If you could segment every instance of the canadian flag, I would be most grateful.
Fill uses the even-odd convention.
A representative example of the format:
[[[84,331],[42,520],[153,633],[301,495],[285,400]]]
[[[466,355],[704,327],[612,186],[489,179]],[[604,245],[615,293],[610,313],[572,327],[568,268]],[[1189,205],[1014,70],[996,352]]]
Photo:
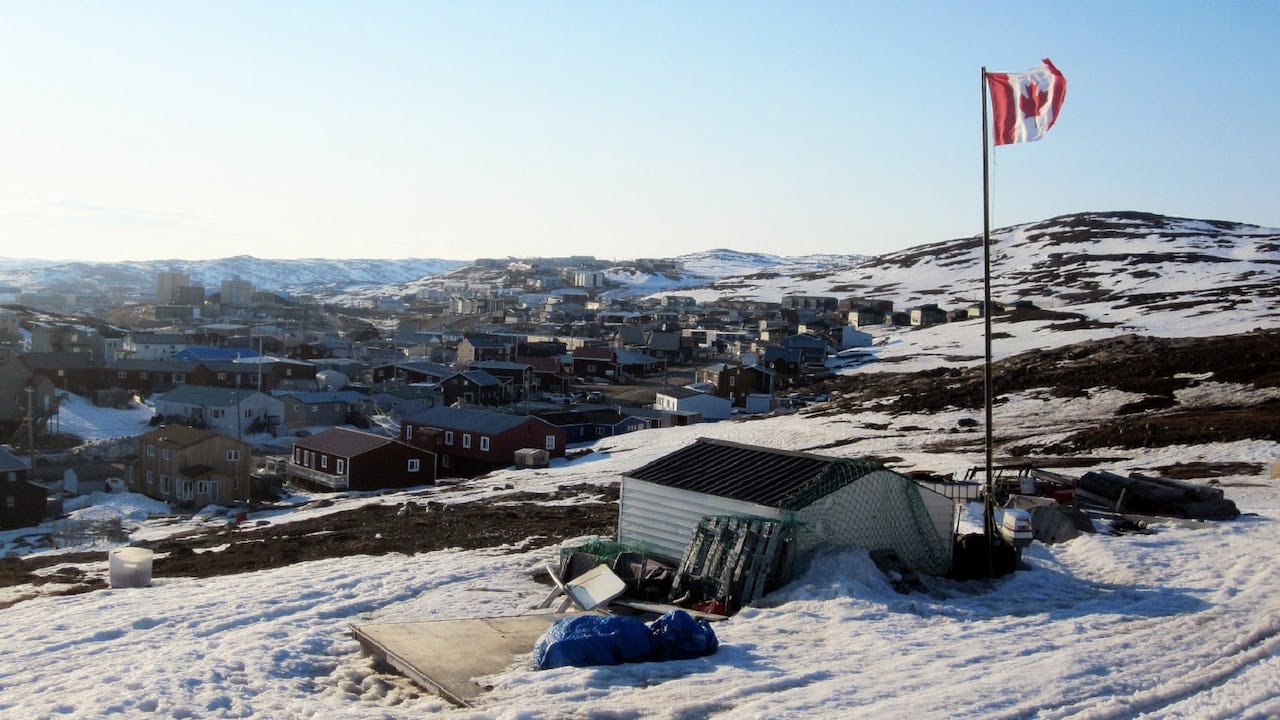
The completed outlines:
[[[1067,83],[1061,72],[1046,58],[1041,65],[1022,73],[1003,73],[989,72],[985,75],[991,102],[994,145],[998,145],[1039,140],[1056,122],[1065,97]]]

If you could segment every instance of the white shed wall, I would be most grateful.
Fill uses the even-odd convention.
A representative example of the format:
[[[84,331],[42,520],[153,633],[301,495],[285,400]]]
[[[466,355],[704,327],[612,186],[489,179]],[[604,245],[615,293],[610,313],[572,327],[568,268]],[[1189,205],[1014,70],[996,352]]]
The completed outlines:
[[[621,489],[618,540],[625,543],[642,545],[657,555],[676,561],[680,561],[698,523],[704,515],[745,515],[779,519],[781,514],[778,509],[756,504],[674,488],[645,481],[623,477]]]

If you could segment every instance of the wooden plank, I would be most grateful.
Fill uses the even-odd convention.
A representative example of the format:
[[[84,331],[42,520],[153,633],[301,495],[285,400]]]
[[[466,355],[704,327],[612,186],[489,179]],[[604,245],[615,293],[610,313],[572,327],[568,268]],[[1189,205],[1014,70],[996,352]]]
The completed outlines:
[[[517,616],[360,625],[350,625],[351,634],[371,654],[383,660],[421,686],[460,706],[470,707],[473,699],[489,689],[474,682],[473,678],[500,673],[509,668],[518,655],[531,652],[535,643],[556,620],[582,613],[560,614],[543,613]]]
[[[672,610],[679,609],[683,610],[694,618],[715,622],[728,619],[728,616],[704,612],[688,608],[683,608],[670,604],[620,598],[613,600],[610,604],[642,612],[662,615]]]

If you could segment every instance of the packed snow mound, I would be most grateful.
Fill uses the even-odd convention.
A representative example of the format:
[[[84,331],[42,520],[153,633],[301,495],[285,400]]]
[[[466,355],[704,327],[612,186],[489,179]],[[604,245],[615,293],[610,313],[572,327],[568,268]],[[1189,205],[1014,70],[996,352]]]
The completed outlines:
[[[85,440],[104,440],[133,437],[145,431],[154,411],[150,406],[134,402],[126,409],[104,408],[96,406],[88,399],[76,394],[60,394],[57,418],[57,429],[63,433],[77,436]]]
[[[65,499],[63,509],[70,517],[78,519],[84,514],[98,515],[105,511],[117,513],[124,518],[139,521],[146,520],[149,515],[170,513],[170,506],[166,503],[134,492],[111,493],[97,491]]]

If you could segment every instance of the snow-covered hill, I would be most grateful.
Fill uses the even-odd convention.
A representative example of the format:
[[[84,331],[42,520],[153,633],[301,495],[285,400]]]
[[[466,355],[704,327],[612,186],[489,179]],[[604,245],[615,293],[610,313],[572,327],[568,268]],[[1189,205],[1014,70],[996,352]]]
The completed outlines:
[[[194,285],[204,285],[209,292],[217,291],[222,281],[236,278],[251,281],[255,288],[285,294],[303,293],[325,295],[368,286],[383,286],[435,275],[466,264],[460,261],[416,258],[392,260],[378,259],[266,259],[249,256],[236,256],[213,260],[178,260],[52,263],[36,260],[0,259],[0,283],[24,289],[39,288],[58,290],[84,291],[89,288],[120,287],[154,289],[157,272],[170,271],[188,273]]]
[[[1137,309],[1137,316],[1187,308],[1206,325],[1240,316],[1280,319],[1280,291],[1273,279],[1280,270],[1280,229],[1219,221],[1176,218],[1137,212],[1097,212],[1068,215],[993,231],[993,296],[998,300],[1029,299],[1042,308],[1075,310],[1100,319],[1116,308]],[[975,302],[982,296],[982,253],[980,237],[967,237],[930,244],[871,258],[855,255],[785,256],[717,249],[677,256],[665,269],[654,269],[651,263],[621,260],[600,266],[614,298],[677,293],[705,302],[722,299],[779,300],[784,294],[862,296],[893,301],[899,309],[931,301],[949,307]],[[511,258],[509,263],[478,263],[425,259],[386,260],[266,259],[241,256],[217,260],[50,264],[45,261],[0,260],[0,283],[26,288],[153,287],[156,271],[185,271],[212,290],[224,279],[240,276],[260,289],[309,294],[341,305],[377,297],[395,297],[462,284],[520,287],[535,273],[527,261]]]
[[[1260,312],[1265,317],[1280,317],[1280,289],[1274,279],[1280,271],[1280,229],[1225,222],[1177,218],[1134,212],[1101,212],[1069,215],[993,231],[992,272],[994,300],[1030,299],[1042,307],[1058,308],[1117,302],[1147,311],[1194,305],[1204,314],[1235,310],[1246,315]],[[982,238],[968,237],[921,246],[869,259],[852,267],[836,264],[801,272],[789,272],[779,268],[770,273],[752,272],[724,278],[692,294],[704,301],[727,297],[775,300],[787,293],[865,297],[892,300],[901,308],[929,302],[952,306],[982,299]]]

